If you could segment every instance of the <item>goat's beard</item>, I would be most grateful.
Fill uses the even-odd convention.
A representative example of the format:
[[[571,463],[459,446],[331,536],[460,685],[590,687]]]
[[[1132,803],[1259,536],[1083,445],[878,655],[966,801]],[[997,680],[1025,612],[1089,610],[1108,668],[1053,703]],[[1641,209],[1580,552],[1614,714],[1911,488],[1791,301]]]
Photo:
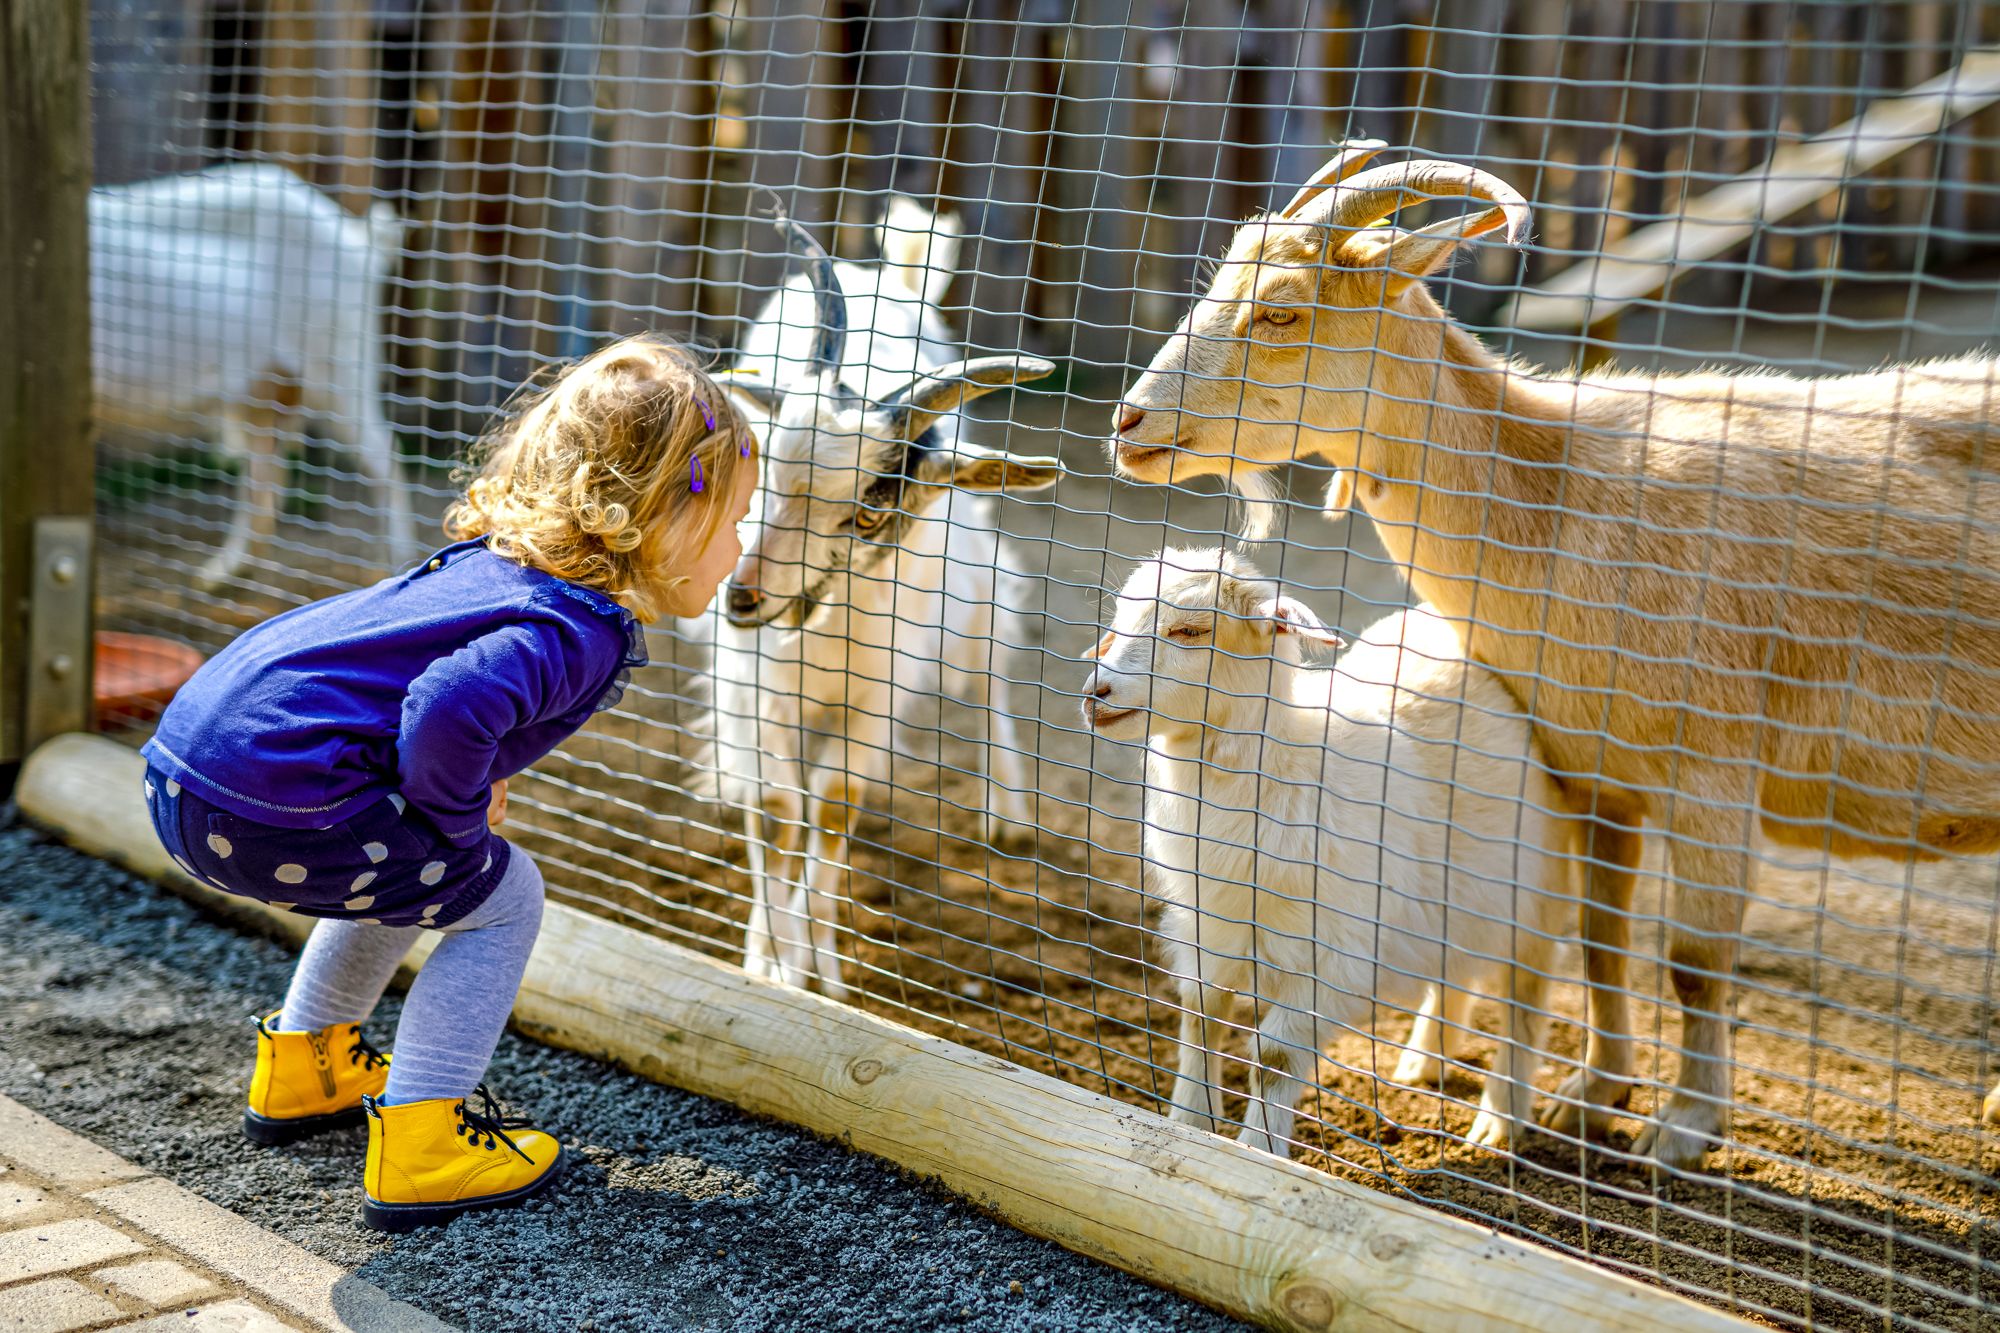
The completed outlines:
[[[1252,542],[1267,540],[1276,533],[1283,493],[1272,467],[1238,462],[1228,473],[1228,482],[1236,497],[1235,507],[1241,516],[1240,533],[1241,541]]]

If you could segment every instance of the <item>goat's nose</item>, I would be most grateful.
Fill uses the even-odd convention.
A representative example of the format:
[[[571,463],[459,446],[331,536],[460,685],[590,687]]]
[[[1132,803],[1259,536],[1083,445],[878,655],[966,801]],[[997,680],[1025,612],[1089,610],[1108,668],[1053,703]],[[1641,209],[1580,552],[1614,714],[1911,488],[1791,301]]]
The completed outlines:
[[[1144,409],[1122,401],[1118,406],[1115,416],[1115,429],[1118,434],[1127,433],[1142,422],[1146,414]]]
[[[1113,692],[1110,682],[1098,683],[1095,688],[1090,691],[1090,697],[1097,699],[1107,698]]]
[[[758,589],[733,582],[729,587],[727,603],[730,613],[740,616],[746,616],[755,612],[762,599],[762,594]]]

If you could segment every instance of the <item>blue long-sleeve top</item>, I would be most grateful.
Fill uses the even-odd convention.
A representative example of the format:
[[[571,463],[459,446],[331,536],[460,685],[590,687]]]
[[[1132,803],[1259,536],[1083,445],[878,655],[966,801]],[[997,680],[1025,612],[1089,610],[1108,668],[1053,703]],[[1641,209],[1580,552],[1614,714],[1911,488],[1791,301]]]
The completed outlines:
[[[202,666],[167,708],[144,752],[154,765],[216,806],[267,825],[323,829],[395,791],[457,845],[467,845],[485,834],[490,786],[529,767],[620,697],[629,669],[647,663],[642,631],[632,615],[608,596],[496,556],[480,540],[449,546],[404,575],[288,612],[244,633]]]

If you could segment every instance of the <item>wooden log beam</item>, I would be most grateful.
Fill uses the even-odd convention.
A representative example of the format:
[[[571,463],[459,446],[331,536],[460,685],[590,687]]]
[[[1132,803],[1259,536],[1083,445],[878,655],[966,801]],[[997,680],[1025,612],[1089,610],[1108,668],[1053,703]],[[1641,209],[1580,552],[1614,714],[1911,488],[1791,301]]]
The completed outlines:
[[[1974,50],[1959,66],[1899,96],[1879,99],[1865,113],[1813,138],[1781,148],[1763,166],[1727,181],[1693,202],[1677,216],[1635,231],[1515,299],[1501,315],[1503,321],[1529,330],[1564,331],[1598,323],[1663,289],[1684,267],[1710,260],[1749,238],[1759,226],[1780,221],[1835,194],[1851,180],[2000,99],[2000,48]]]
[[[636,1073],[805,1127],[940,1182],[1013,1225],[1247,1319],[1281,1330],[1468,1327],[1487,1329],[1727,1330],[1747,1327],[1727,1314],[1501,1234],[1241,1146],[822,997],[746,976],[738,969],[562,905],[550,904],[513,1016],[530,1036],[607,1059]],[[26,765],[17,795],[23,813],[75,845],[284,938],[302,939],[312,922],[198,886],[169,859],[152,832],[141,792],[142,759],[111,740],[70,735],[45,744]]]

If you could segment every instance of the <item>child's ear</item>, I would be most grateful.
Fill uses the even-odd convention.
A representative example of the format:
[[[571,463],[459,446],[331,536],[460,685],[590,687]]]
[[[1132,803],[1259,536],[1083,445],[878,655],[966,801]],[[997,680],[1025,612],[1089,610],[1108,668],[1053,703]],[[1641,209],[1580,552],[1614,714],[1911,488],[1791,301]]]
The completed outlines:
[[[1295,599],[1282,595],[1259,604],[1253,613],[1256,618],[1270,621],[1274,634],[1293,634],[1305,640],[1334,649],[1342,647],[1345,641],[1340,635],[1325,627],[1313,611]]]

